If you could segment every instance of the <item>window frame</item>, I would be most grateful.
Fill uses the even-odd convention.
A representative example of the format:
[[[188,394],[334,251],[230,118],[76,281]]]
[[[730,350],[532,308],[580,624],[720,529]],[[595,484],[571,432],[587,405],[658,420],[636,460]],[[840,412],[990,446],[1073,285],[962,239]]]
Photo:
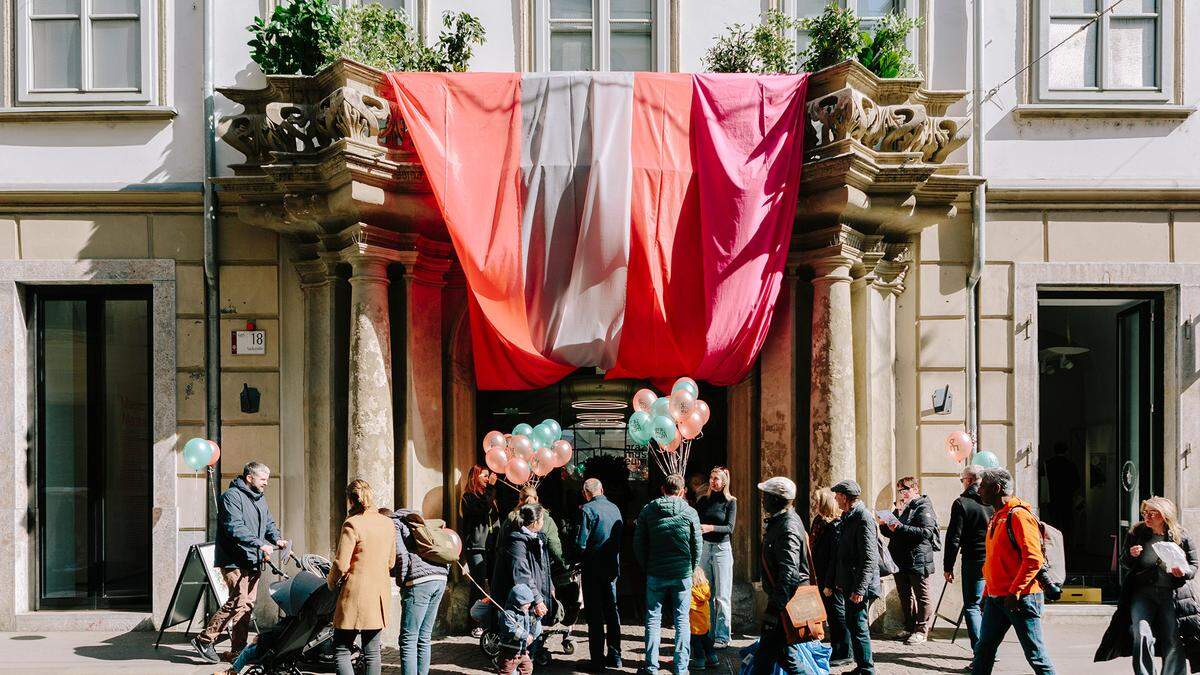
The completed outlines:
[[[613,23],[638,23],[636,20],[615,20],[611,18],[611,0],[591,0],[593,12],[591,22],[593,66],[590,72],[626,72],[622,71],[611,71],[611,40]],[[650,30],[651,42],[652,72],[668,72],[671,66],[670,33],[671,0],[650,0],[651,8]],[[551,33],[550,0],[532,0],[533,39],[532,70],[536,72],[550,72],[550,41]],[[599,26],[605,26],[604,30],[599,30]]]
[[[1055,103],[1109,103],[1164,104],[1172,102],[1174,94],[1176,6],[1175,0],[1155,0],[1158,4],[1155,58],[1157,62],[1155,66],[1158,83],[1156,87],[1130,88],[1104,88],[1104,76],[1108,58],[1108,37],[1112,16],[1112,12],[1104,12],[1097,26],[1096,86],[1082,89],[1051,89],[1050,84],[1051,58],[1043,58],[1037,63],[1034,91],[1038,102]],[[1050,39],[1051,12],[1051,0],[1035,0],[1035,34],[1033,59],[1055,45]],[[1083,19],[1091,18],[1094,14],[1054,15],[1066,19],[1076,18]],[[1108,6],[1108,0],[1100,0],[1097,6],[1102,9]],[[1144,13],[1130,18],[1149,18]],[[1119,21],[1128,15],[1117,15]]]
[[[91,24],[94,20],[91,13],[93,0],[80,0],[79,21],[81,26],[80,37],[81,88],[77,90],[32,90],[32,33],[31,0],[16,0],[15,29],[17,48],[14,61],[16,76],[16,104],[21,105],[111,103],[149,105],[155,101],[157,87],[155,66],[158,60],[157,47],[157,3],[153,0],[138,0],[139,12],[140,86],[137,90],[120,88],[97,88],[92,85],[93,71]],[[133,15],[102,15],[110,19],[130,19]]]

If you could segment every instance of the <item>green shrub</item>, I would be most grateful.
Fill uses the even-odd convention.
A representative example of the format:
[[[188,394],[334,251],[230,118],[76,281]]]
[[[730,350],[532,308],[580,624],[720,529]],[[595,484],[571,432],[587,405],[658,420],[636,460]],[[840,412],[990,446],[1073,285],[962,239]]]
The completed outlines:
[[[322,47],[330,38],[333,31],[335,20],[333,9],[326,0],[296,0],[276,7],[268,22],[257,16],[248,28],[253,36],[248,43],[251,48],[251,58],[267,74],[294,74],[313,75],[328,62]]]
[[[796,72],[796,43],[788,34],[798,23],[778,10],[767,10],[761,23],[749,28],[739,23],[728,27],[725,34],[718,37],[715,45],[707,50],[703,58],[704,67],[712,72],[727,72],[782,73]]]
[[[912,78],[921,77],[921,72],[912,61],[912,54],[905,41],[910,32],[924,23],[922,19],[909,17],[894,13],[890,13],[881,18],[872,35],[863,34],[862,46],[856,56],[857,60],[881,78]]]

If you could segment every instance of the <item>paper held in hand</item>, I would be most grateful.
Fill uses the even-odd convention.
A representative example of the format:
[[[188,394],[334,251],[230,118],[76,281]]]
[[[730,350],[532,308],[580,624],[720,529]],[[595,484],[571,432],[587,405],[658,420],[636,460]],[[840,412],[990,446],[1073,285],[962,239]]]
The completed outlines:
[[[1181,547],[1174,543],[1167,541],[1153,543],[1152,546],[1154,552],[1158,557],[1164,569],[1169,572],[1177,567],[1186,571],[1190,568],[1185,554]]]
[[[875,512],[877,516],[885,525],[891,526],[899,524],[899,520],[893,511],[882,509]]]

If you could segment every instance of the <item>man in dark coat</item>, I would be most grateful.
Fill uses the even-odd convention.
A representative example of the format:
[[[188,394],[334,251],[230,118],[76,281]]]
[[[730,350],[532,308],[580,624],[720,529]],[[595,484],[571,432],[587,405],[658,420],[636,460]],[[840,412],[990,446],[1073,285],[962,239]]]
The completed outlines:
[[[590,659],[589,668],[594,671],[622,667],[620,636],[621,627],[617,604],[616,584],[620,575],[619,560],[623,522],[620,509],[605,497],[602,482],[596,478],[588,478],[583,485],[583,496],[586,501],[581,510],[582,517],[577,539],[577,546],[582,558],[582,586],[585,606],[587,610]],[[605,656],[606,642],[608,651]]]
[[[905,621],[905,631],[899,636],[910,645],[925,643],[934,608],[932,593],[932,577],[935,567],[933,553],[939,546],[939,528],[932,503],[927,496],[920,494],[918,480],[909,475],[896,482],[897,497],[895,518],[886,521],[880,520],[881,533],[889,539],[888,550],[899,569],[894,576]]]
[[[850,634],[852,650],[856,664],[855,674],[871,675],[875,672],[870,637],[868,613],[870,602],[883,594],[879,573],[879,552],[880,546],[878,528],[867,508],[860,499],[861,489],[854,480],[843,480],[831,488],[843,513],[841,534],[838,541],[836,585],[834,600],[845,606],[845,621]]]
[[[231,623],[231,656],[236,657],[246,645],[250,620],[260,575],[260,562],[277,548],[286,548],[289,542],[283,539],[267,506],[264,492],[269,482],[270,470],[266,465],[252,460],[244,466],[242,475],[232,481],[229,488],[222,494],[218,506],[218,522],[214,563],[221,571],[229,590],[229,597],[213,616],[202,633],[192,640],[191,644],[204,660],[217,664],[219,658],[213,646],[221,631]]]
[[[754,660],[754,675],[765,675],[773,672],[776,664],[790,675],[801,675],[807,671],[795,650],[790,649],[782,625],[784,610],[799,586],[811,583],[810,555],[807,534],[801,519],[792,506],[797,491],[794,482],[787,478],[776,476],[758,484],[758,488],[762,494],[762,507],[765,517],[765,531],[761,545],[762,585],[768,598],[757,653]]]
[[[994,512],[992,507],[983,504],[978,492],[978,486],[981,467],[968,464],[959,477],[965,491],[952,504],[946,538],[943,569],[946,582],[953,583],[955,579],[954,566],[960,550],[962,555],[961,578],[964,616],[970,643],[973,647],[978,639],[981,622],[981,604],[984,588],[982,570],[984,564],[987,526]]]
[[[496,566],[490,586],[492,598],[507,598],[513,587],[520,583],[528,586],[535,594],[533,613],[538,619],[547,616],[553,607],[553,595],[548,547],[542,529],[544,522],[544,510],[540,504],[532,503],[520,507],[518,514],[520,527],[509,532],[497,556]]]

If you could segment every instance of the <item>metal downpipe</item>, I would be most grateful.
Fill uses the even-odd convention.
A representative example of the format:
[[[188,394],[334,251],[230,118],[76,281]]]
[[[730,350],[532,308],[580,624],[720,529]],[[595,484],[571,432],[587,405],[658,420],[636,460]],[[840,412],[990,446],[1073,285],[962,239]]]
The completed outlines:
[[[973,257],[967,280],[967,316],[966,419],[967,430],[978,445],[980,432],[979,413],[980,386],[979,379],[979,282],[983,271],[985,250],[986,186],[980,185],[975,188],[972,199],[972,213]],[[984,64],[984,0],[973,0],[972,50],[972,141],[971,168],[973,175],[984,176],[984,146],[982,116]]]
[[[219,275],[217,256],[217,197],[213,180],[216,175],[216,130],[214,88],[214,22],[215,0],[205,0],[203,20],[203,98],[205,122],[204,127],[203,237],[203,263],[205,283],[205,346],[206,428],[207,438],[221,445],[220,379],[220,330]],[[216,535],[216,504],[209,502],[206,528],[209,542]],[[207,471],[207,494],[214,494],[219,491],[219,471]]]

